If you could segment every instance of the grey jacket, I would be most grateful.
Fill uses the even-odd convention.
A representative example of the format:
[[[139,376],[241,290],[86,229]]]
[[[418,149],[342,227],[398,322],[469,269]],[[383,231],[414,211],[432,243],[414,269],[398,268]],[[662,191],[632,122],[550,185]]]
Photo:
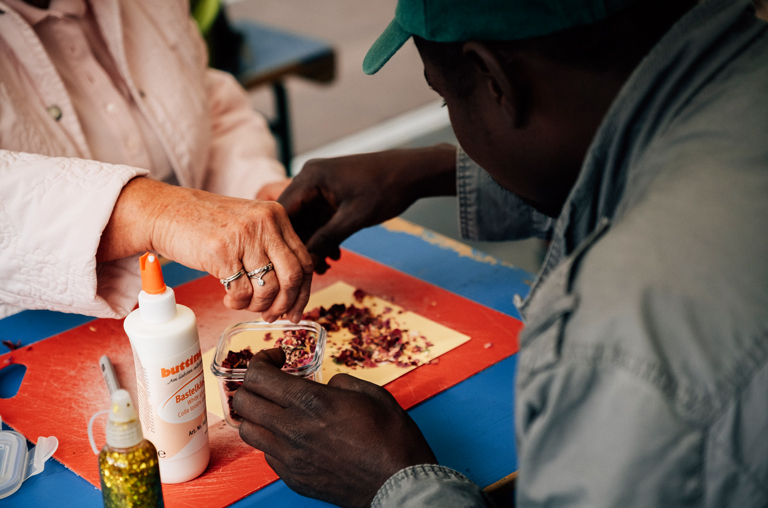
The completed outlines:
[[[497,239],[541,235],[553,239],[545,264],[526,300],[518,303],[527,325],[522,335],[515,395],[516,436],[519,453],[518,506],[582,507],[768,507],[768,31],[765,23],[755,18],[750,0],[707,0],[683,17],[639,65],[614,102],[595,137],[575,186],[558,220],[551,222],[493,184],[487,174],[460,152],[457,168],[462,233],[473,239]],[[418,466],[397,473],[381,488],[373,507],[458,507],[487,505],[479,487],[447,468]]]

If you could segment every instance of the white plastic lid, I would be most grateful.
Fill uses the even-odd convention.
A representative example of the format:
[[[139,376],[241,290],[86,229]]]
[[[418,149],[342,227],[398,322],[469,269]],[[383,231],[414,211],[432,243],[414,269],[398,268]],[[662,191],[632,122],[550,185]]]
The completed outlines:
[[[143,436],[140,424],[136,410],[133,404],[129,393],[123,389],[119,389],[112,394],[109,418],[106,429],[106,441],[109,446],[115,448],[129,448],[138,444],[143,440]]]
[[[58,447],[58,440],[54,437],[39,437],[37,445],[31,449],[27,450],[26,439],[20,433],[13,431],[2,431],[2,423],[0,419],[0,500],[15,493],[26,479],[41,472],[44,468],[45,462],[51,457]]]
[[[0,434],[0,499],[7,497],[16,492],[23,482],[27,466],[27,454],[26,439],[19,433],[12,431],[2,431]]]

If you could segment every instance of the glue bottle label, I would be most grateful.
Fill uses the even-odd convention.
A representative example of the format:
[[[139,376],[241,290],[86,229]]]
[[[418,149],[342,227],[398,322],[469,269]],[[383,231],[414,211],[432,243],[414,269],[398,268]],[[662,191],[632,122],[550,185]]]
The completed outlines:
[[[161,462],[181,459],[196,452],[207,443],[207,418],[202,357],[199,345],[196,344],[184,352],[176,356],[157,361],[145,359],[142,363],[134,354],[137,373],[139,406],[141,410],[140,418],[145,436],[149,440],[156,446]]]

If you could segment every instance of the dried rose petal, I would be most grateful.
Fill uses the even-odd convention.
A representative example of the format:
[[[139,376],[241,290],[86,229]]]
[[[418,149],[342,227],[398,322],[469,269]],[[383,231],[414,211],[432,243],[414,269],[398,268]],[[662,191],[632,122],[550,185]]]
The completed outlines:
[[[307,330],[296,330],[294,331],[286,331],[283,338],[280,339],[275,343],[282,348],[286,356],[286,361],[282,369],[295,369],[307,365],[313,360],[316,347],[316,339],[314,335],[310,335]]]
[[[9,348],[9,350],[13,351],[21,347],[22,345],[21,340],[17,340],[15,343],[9,340],[1,340],[2,344]]]
[[[420,361],[408,355],[425,352],[432,344],[417,332],[401,329],[394,317],[384,317],[394,309],[386,305],[379,315],[370,308],[376,306],[374,301],[371,306],[335,304],[328,309],[320,307],[311,310],[304,314],[304,319],[313,319],[329,333],[346,330],[353,336],[344,347],[331,356],[334,362],[350,368],[374,368],[383,363],[391,363],[404,368],[419,365]],[[356,289],[353,294],[355,301],[360,304],[370,297],[362,289]],[[336,342],[328,341],[332,346],[336,346]]]
[[[230,369],[246,368],[251,359],[254,355],[249,347],[237,352],[229,351],[226,358],[222,362],[222,367]]]

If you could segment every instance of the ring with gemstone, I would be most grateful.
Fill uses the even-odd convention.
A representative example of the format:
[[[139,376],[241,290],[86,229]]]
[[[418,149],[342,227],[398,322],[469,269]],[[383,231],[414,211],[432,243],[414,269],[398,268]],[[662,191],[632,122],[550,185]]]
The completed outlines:
[[[265,284],[262,278],[265,274],[272,270],[273,270],[273,265],[271,262],[266,265],[258,269],[248,272],[247,271],[247,276],[251,279],[256,278],[258,286],[264,286]]]
[[[229,277],[222,279],[220,279],[220,283],[224,285],[227,290],[230,288],[230,283],[236,280],[242,276],[246,273],[244,269],[240,269],[237,273]]]

